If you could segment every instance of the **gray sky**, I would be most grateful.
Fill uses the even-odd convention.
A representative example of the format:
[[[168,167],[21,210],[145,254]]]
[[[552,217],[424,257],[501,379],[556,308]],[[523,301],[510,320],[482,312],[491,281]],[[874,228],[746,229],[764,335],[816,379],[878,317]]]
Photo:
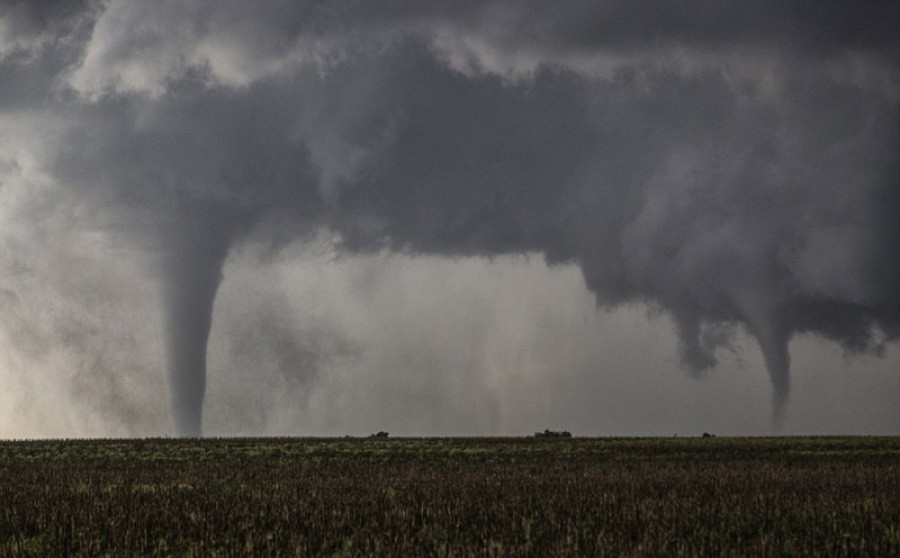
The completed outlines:
[[[404,435],[523,434],[550,427],[587,435],[900,433],[900,252],[900,45],[897,3],[791,2],[467,2],[451,3],[134,1],[37,3],[0,1],[0,311],[0,437],[192,434],[206,434],[364,435],[381,429]]]

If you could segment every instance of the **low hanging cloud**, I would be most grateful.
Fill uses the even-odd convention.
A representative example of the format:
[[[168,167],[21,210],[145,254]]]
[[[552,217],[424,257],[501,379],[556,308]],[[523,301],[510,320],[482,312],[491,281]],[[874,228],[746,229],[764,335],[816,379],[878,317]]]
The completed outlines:
[[[0,16],[0,146],[0,177],[21,191],[40,183],[46,196],[6,200],[18,231],[36,243],[39,221],[63,206],[73,213],[64,228],[100,232],[111,244],[143,254],[143,271],[158,281],[173,426],[178,434],[200,434],[208,340],[223,266],[236,246],[253,244],[275,254],[289,244],[329,236],[338,255],[391,252],[452,258],[539,254],[551,265],[577,265],[598,304],[609,309],[640,302],[670,316],[680,340],[682,365],[697,374],[714,367],[741,326],[757,340],[773,386],[775,418],[782,416],[790,388],[790,339],[807,333],[833,341],[850,353],[879,353],[900,334],[900,208],[898,10],[890,3],[698,3],[681,8],[665,2],[532,3],[528,2],[420,3],[402,8],[365,2],[162,2],[8,3]],[[326,366],[319,355],[349,352],[336,337],[290,343],[273,313],[261,321],[259,349],[284,353],[302,369]],[[6,241],[2,303],[7,311],[19,303],[25,270],[13,269],[28,247]]]

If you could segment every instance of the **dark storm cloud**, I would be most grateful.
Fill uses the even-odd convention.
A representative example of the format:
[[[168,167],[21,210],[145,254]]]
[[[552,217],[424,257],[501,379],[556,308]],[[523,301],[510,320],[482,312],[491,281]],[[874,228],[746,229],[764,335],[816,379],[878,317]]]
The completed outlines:
[[[521,31],[510,33],[521,43],[556,45],[563,50],[574,48],[589,49],[615,47],[643,49],[659,45],[670,46],[729,46],[770,42],[787,46],[800,45],[817,49],[827,49],[833,47],[880,48],[886,45],[896,47],[898,40],[893,26],[899,17],[897,7],[890,2],[874,2],[857,5],[837,1],[811,2],[757,2],[727,1],[673,2],[616,0],[604,2],[570,2],[565,10],[542,2],[507,2],[502,9],[516,15],[521,26],[510,24],[509,29]]]
[[[776,415],[782,411],[789,388],[789,340],[800,331],[824,336],[853,352],[875,351],[900,333],[898,239],[898,72],[895,4],[672,2],[381,4],[369,3],[113,2],[86,10],[33,13],[16,4],[0,45],[6,84],[0,104],[7,111],[36,110],[64,132],[41,143],[43,167],[76,198],[90,201],[107,226],[154,253],[163,293],[174,423],[182,434],[199,434],[207,337],[223,262],[233,245],[261,227],[300,239],[324,228],[338,235],[340,249],[454,256],[542,253],[549,263],[577,263],[600,305],[646,302],[671,314],[680,334],[684,364],[698,372],[716,365],[716,350],[729,344],[729,329],[742,324],[758,340],[774,386]]]

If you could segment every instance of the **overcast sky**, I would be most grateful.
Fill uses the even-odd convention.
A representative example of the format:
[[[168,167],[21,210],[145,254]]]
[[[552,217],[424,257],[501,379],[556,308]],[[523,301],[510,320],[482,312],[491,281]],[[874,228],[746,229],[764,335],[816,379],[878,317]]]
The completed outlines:
[[[365,435],[382,429],[397,435],[521,435],[551,427],[581,435],[816,434],[900,434],[900,35],[900,6],[895,2],[504,2],[86,1],[37,2],[0,0],[0,384],[0,437],[168,435],[295,435]]]

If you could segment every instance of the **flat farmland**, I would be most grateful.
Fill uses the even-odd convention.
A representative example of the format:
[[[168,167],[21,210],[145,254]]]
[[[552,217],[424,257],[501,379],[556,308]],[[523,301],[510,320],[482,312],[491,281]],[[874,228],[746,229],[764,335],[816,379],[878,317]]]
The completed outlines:
[[[744,555],[900,556],[900,438],[504,438],[179,439],[0,441],[0,555],[31,556],[93,555],[452,556]]]

